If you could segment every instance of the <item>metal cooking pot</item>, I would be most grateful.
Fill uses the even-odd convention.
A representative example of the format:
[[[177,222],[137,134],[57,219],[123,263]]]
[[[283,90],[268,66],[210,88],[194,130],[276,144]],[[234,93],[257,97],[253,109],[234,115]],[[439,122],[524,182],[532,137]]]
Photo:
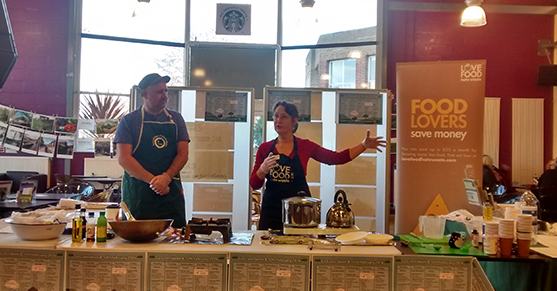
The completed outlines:
[[[338,190],[335,194],[334,200],[335,204],[328,210],[326,218],[326,225],[329,227],[343,228],[347,228],[351,227],[355,225],[355,216],[350,207],[346,197],[346,193],[342,190]]]
[[[285,227],[309,228],[319,226],[321,219],[321,200],[316,198],[301,196],[297,196],[281,200],[283,203],[283,222]],[[298,195],[305,195],[305,192],[302,192]]]

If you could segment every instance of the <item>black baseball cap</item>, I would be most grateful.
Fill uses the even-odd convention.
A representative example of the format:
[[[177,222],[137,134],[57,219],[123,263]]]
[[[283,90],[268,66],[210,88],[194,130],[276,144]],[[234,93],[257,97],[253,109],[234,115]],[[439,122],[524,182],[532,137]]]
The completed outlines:
[[[162,82],[167,83],[169,82],[170,78],[169,76],[160,76],[160,75],[156,73],[152,73],[147,75],[139,82],[139,86],[142,90],[148,87],[149,86]]]

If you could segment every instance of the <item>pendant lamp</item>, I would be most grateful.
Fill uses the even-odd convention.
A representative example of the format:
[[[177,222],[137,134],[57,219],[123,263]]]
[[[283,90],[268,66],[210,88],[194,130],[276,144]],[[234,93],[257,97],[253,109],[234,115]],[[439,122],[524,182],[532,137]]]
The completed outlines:
[[[486,17],[484,10],[480,6],[483,0],[466,0],[465,2],[468,7],[463,11],[461,18],[461,26],[468,27],[479,27],[483,26],[487,24]]]

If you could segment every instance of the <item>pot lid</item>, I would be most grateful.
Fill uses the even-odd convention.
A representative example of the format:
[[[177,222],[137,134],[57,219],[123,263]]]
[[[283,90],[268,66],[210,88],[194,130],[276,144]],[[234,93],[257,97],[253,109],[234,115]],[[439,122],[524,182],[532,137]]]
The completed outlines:
[[[308,204],[321,203],[321,200],[317,198],[307,197],[298,196],[294,196],[294,197],[283,199],[283,202],[293,203],[300,204]]]

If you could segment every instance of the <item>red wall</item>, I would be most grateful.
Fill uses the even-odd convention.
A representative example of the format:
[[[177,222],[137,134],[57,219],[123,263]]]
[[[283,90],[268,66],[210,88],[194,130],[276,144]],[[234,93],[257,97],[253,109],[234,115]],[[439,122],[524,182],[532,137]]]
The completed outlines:
[[[13,32],[16,47],[19,57],[4,86],[0,91],[0,104],[7,105],[20,109],[48,115],[66,116],[66,75],[68,58],[69,0],[5,0]],[[53,159],[51,173],[64,173],[63,160]]]
[[[39,0],[5,0],[11,22],[16,47],[19,57],[7,81],[0,92],[0,103],[4,105],[10,105],[16,108],[44,114],[65,116],[66,112],[66,77],[68,53],[69,1],[65,0],[51,0],[47,1]]]
[[[553,39],[554,20],[552,15],[531,15],[486,13],[488,25],[477,28],[467,28],[459,26],[460,12],[389,11],[389,42],[387,87],[394,92],[396,88],[396,63],[407,62],[483,59],[487,60],[486,97],[501,97],[500,163],[512,166],[511,161],[512,150],[511,103],[512,98],[545,98],[544,113],[545,120],[544,129],[544,161],[551,159],[552,131],[552,111],[553,87],[537,86],[536,82],[538,66],[549,64],[547,57],[537,56],[537,43],[539,39]],[[506,0],[492,1],[488,4],[513,4],[530,5],[534,4],[555,5],[553,1],[542,0],[532,1]]]

